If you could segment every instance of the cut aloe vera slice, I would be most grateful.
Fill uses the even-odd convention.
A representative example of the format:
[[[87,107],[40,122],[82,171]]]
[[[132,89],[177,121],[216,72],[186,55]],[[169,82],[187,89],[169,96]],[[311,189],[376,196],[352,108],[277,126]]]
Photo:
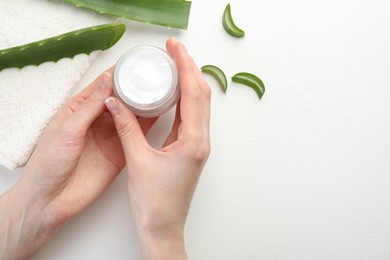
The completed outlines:
[[[234,82],[243,84],[253,89],[256,93],[259,99],[261,99],[265,91],[265,87],[264,84],[260,78],[253,74],[245,72],[240,72],[242,73],[238,73],[232,77],[232,81]]]
[[[215,77],[219,83],[223,91],[226,93],[228,85],[228,83],[225,75],[223,71],[217,67],[213,65],[206,65],[201,68],[201,70],[202,72],[207,73]]]
[[[21,68],[28,65],[38,65],[44,62],[51,61],[55,62],[63,58],[72,58],[76,55],[82,53],[89,54],[93,51],[98,50],[105,50],[116,44],[125,32],[126,28],[125,24],[105,24],[103,25],[90,27],[42,40],[24,45],[2,50],[0,50],[0,71],[6,68],[14,67]]]
[[[245,32],[237,26],[234,22],[232,17],[230,4],[228,4],[225,9],[224,11],[222,20],[223,26],[226,32],[235,37],[243,37],[245,36]]]
[[[77,6],[93,10],[100,13],[112,15],[132,20],[148,23],[183,29],[187,29],[191,5],[191,1],[183,0],[104,0],[66,0],[64,1]]]

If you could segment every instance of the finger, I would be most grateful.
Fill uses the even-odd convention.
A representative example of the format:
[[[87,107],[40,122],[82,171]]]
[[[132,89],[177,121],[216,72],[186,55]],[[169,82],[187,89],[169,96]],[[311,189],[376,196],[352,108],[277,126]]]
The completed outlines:
[[[100,80],[100,76],[99,76],[87,87],[82,91],[73,98],[75,98],[82,97],[80,98],[86,99],[90,96],[95,89],[97,85],[98,85]],[[112,67],[108,69],[103,73],[107,73],[112,76],[111,77],[112,79],[113,71],[114,71],[114,67]],[[71,100],[72,101],[73,97]]]
[[[141,127],[135,115],[121,102],[117,98],[113,97],[110,97],[105,100],[105,104],[110,112],[114,119],[115,125],[123,147],[127,159],[130,160],[138,155],[142,151],[150,145],[147,142]]]
[[[104,72],[99,78],[98,80],[91,84],[88,88],[95,88],[91,94],[87,98],[84,103],[74,112],[73,116],[69,118],[71,122],[77,129],[86,131],[95,120],[95,119],[102,114],[105,108],[104,101],[107,97],[111,95],[112,91],[112,80],[111,76],[108,72]]]
[[[145,135],[147,134],[150,129],[155,123],[157,121],[158,117],[150,118],[144,118],[140,117],[138,120],[139,123],[144,134]]]
[[[174,39],[167,40],[167,49],[175,60],[179,74],[179,81],[181,92],[181,116],[183,123],[184,131],[191,131],[196,130],[202,127],[204,110],[203,105],[204,100],[203,96],[203,92],[198,81],[197,74],[199,71],[183,44],[180,43]]]
[[[75,113],[77,109],[83,105],[96,88],[98,85],[100,80],[100,76],[99,76],[90,84],[82,91],[70,99],[58,112],[52,120],[52,123],[56,124],[61,123],[67,118]],[[113,71],[113,67],[111,67],[111,68],[105,71],[111,75],[112,75]],[[108,87],[112,88],[112,85]]]
[[[191,72],[195,78],[196,78],[199,85],[198,87],[202,90],[205,88],[207,92],[208,85],[205,79],[204,78],[202,73],[200,69],[196,64],[189,54],[186,48],[182,43],[178,42],[175,38],[172,38],[167,41],[166,46],[169,53],[176,59],[175,56],[175,48],[177,48],[181,45],[187,58],[190,63],[191,68]],[[177,64],[179,68],[181,64]]]
[[[203,77],[203,75],[200,76],[202,77],[199,81],[199,85],[200,83],[203,89],[204,97],[203,105],[204,103],[204,108],[203,113],[204,111],[203,118],[203,122],[205,129],[207,132],[208,135],[209,133],[210,124],[211,108],[211,101],[212,91],[208,84]]]
[[[167,138],[162,147],[164,148],[164,147],[168,146],[177,140],[178,136],[179,128],[181,123],[180,110],[180,101],[179,101],[176,107],[176,111],[174,120],[171,131]]]

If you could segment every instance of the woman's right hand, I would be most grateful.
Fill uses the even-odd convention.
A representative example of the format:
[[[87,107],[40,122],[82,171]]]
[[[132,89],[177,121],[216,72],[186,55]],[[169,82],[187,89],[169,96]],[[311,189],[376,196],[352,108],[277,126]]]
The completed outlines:
[[[151,147],[146,140],[136,116],[117,99],[113,97],[108,98],[105,102],[114,119],[115,123],[125,154],[128,172],[129,202],[136,223],[143,259],[186,259],[183,235],[185,222],[189,209],[192,197],[202,170],[210,151],[209,131],[210,121],[210,107],[211,91],[199,69],[188,54],[185,46],[174,39],[169,39],[167,43],[167,50],[174,57],[179,73],[179,80],[181,91],[181,100],[177,106],[175,119],[170,133],[162,149],[158,150]]]

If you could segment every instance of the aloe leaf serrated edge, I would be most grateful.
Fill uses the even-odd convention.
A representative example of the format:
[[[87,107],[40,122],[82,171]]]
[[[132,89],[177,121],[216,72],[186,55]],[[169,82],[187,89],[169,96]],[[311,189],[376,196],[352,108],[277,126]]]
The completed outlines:
[[[108,49],[117,43],[124,33],[126,29],[126,24],[103,24],[105,25],[94,26],[70,32],[57,36],[8,49],[0,50],[0,71],[6,68],[14,67],[21,68],[28,65],[38,65],[44,62],[51,61],[56,62],[63,58],[72,58],[76,55],[82,53],[89,54],[93,51],[98,50],[104,50]]]
[[[78,7],[86,8],[103,14],[107,14],[131,20],[147,23],[183,29],[187,29],[191,6],[192,1],[184,0],[118,0],[114,1],[110,0],[63,0]]]

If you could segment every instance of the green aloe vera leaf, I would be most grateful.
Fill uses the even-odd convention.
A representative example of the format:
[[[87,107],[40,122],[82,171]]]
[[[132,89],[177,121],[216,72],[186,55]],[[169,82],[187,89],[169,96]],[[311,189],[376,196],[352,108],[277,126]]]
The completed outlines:
[[[245,36],[245,32],[237,26],[234,22],[232,17],[230,4],[228,4],[225,9],[224,11],[222,20],[223,26],[226,32],[235,37],[243,37]]]
[[[108,0],[64,0],[67,2],[83,8],[91,9],[100,13],[107,14],[141,22],[183,29],[187,29],[191,6],[191,1],[187,0],[114,0],[116,1]]]
[[[261,99],[265,91],[265,87],[264,84],[260,78],[253,74],[245,72],[235,74],[232,78],[233,83],[234,82],[243,84],[251,88],[256,92],[259,99]]]
[[[51,61],[55,62],[63,58],[72,58],[76,55],[82,53],[89,54],[93,51],[98,50],[105,50],[116,44],[125,32],[126,28],[126,24],[103,24],[105,25],[94,26],[70,32],[57,36],[8,49],[0,50],[0,71],[6,68],[14,67],[21,68],[28,65],[38,65],[44,62]]]
[[[217,67],[213,65],[206,65],[201,68],[201,70],[202,72],[207,73],[215,77],[219,83],[223,91],[226,93],[228,85],[228,83],[225,75],[223,71]]]

